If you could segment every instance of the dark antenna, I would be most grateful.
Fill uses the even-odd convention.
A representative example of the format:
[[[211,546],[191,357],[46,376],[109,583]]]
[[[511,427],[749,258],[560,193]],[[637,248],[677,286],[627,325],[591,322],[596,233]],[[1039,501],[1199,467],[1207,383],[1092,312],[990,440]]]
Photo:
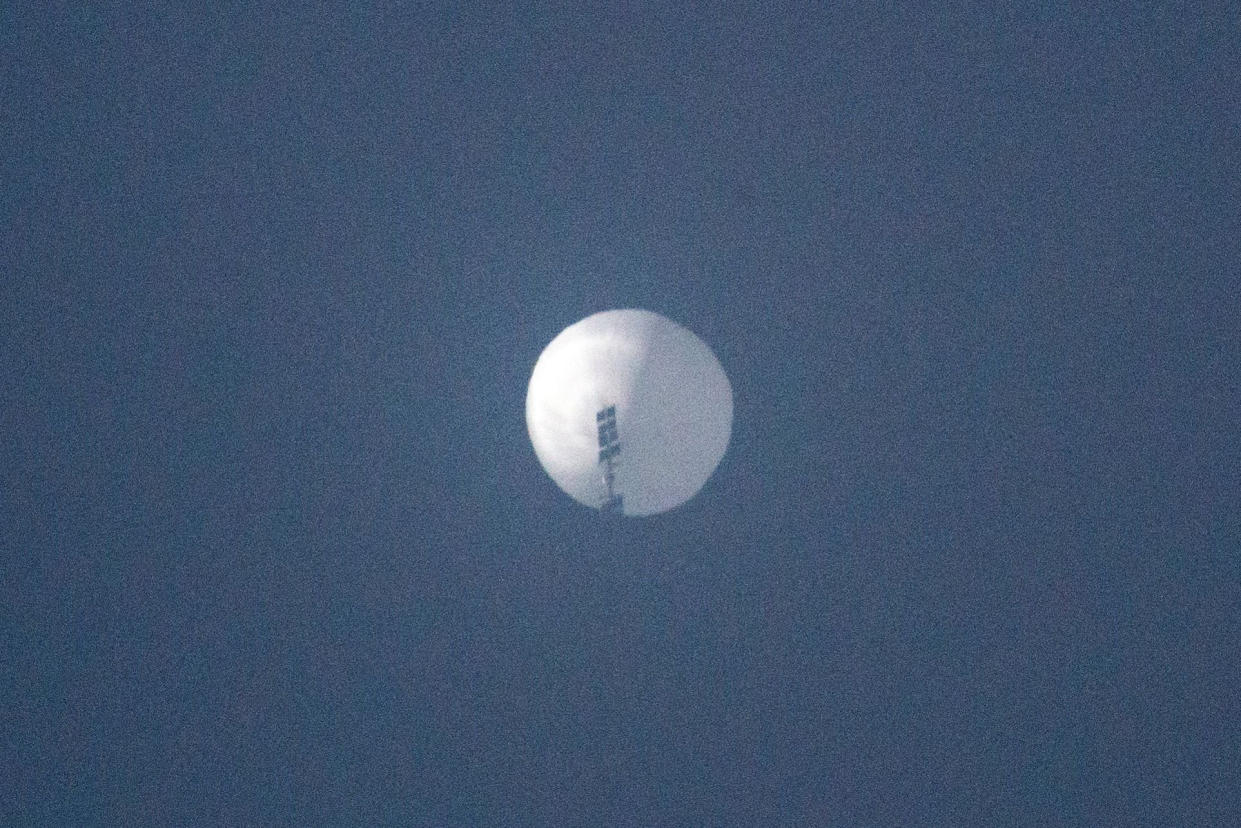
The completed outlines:
[[[610,405],[597,412],[596,418],[598,431],[599,453],[599,462],[603,467],[603,478],[606,488],[606,498],[601,507],[602,512],[619,514],[623,512],[622,495],[615,491],[615,468],[621,448],[617,426],[615,405]]]

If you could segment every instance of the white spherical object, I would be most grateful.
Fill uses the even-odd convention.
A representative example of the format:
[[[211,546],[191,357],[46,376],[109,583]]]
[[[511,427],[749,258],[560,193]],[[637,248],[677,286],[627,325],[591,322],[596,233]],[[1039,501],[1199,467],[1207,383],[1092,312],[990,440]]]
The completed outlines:
[[[610,495],[617,495],[624,514],[636,517],[664,512],[685,502],[701,489],[722,459],[730,439],[733,409],[731,386],[720,364],[708,346],[689,330],[655,313],[646,310],[628,309],[599,312],[563,330],[544,350],[535,364],[526,397],[526,419],[531,442],[542,466],[561,489],[582,504],[596,508],[608,507]]]

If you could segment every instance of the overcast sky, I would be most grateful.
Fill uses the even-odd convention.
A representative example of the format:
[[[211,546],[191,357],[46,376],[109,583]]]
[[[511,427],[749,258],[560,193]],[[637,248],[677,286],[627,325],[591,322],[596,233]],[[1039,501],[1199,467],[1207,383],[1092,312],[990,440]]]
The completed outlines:
[[[1234,3],[1143,4],[1140,11],[1067,4],[873,4],[811,12],[812,4],[531,4],[480,11],[480,4],[393,3],[362,10],[245,1],[194,13],[177,4],[10,4],[0,15],[0,541],[0,821],[9,824],[795,825],[1222,824],[1241,818],[1241,448],[1241,92],[1241,23]],[[646,307],[689,327],[715,349],[735,391],[733,443],[707,488],[683,507],[655,518],[605,522],[561,493],[538,465],[524,428],[524,390],[538,353],[565,325],[611,307]]]

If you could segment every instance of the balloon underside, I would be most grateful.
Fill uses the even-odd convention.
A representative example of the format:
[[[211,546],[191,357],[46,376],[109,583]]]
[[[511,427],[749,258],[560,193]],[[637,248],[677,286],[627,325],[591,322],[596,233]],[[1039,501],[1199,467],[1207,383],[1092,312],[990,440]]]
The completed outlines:
[[[595,415],[607,406],[615,406],[620,448],[615,465],[615,491],[623,497],[623,513],[634,516],[655,514],[679,506],[701,489],[724,455],[731,434],[732,392],[725,373],[709,347],[690,331],[657,314],[641,310],[616,310],[597,313],[565,329],[546,347],[536,363],[527,393],[526,413],[529,435],[539,461],[562,490],[583,504],[599,509],[608,498]]]

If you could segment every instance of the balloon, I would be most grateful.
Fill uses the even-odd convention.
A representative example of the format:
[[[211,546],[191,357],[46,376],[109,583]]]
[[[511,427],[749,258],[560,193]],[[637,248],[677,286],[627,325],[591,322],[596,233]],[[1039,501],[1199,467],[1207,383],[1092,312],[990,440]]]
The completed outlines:
[[[710,347],[689,330],[651,311],[627,309],[599,312],[566,328],[545,348],[535,365],[526,394],[526,418],[529,435],[540,464],[563,491],[584,505],[634,516],[657,514],[683,504],[703,487],[724,455],[730,438],[733,410],[731,385]]]

